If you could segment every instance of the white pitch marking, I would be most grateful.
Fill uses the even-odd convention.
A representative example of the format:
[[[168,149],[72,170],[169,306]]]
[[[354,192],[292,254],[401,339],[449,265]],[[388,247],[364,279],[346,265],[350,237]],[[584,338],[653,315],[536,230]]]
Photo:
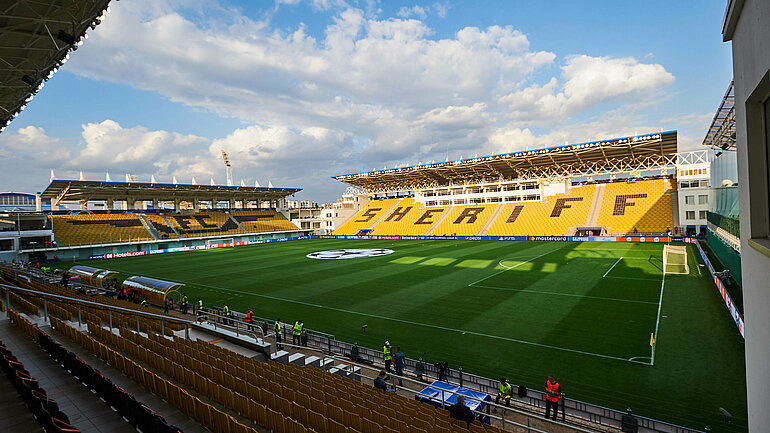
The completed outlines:
[[[612,266],[603,276],[602,278],[605,278],[609,273],[623,258],[622,255]]]
[[[481,333],[467,330],[463,330],[401,319],[349,310],[332,307],[295,300],[276,297],[267,295],[224,288],[202,284],[194,284],[197,286],[221,289],[227,292],[239,293],[285,302],[298,304],[323,309],[358,315],[403,323],[448,331],[469,334],[494,339],[529,345],[579,354],[634,363],[640,363],[631,359],[602,354],[577,350],[511,338]]]
[[[664,272],[661,284],[660,293],[656,323],[654,334],[655,343],[653,343],[651,351],[651,357],[650,366],[654,365],[655,353],[656,346],[658,341],[658,331],[660,319],[664,286],[665,282],[665,274]]]
[[[620,279],[629,280],[648,281],[656,281],[657,283],[657,279],[645,278],[627,277],[607,276],[604,278]]]
[[[503,259],[498,262],[499,265],[507,268],[487,276],[471,283],[466,286],[470,286],[469,287],[492,277],[495,276],[524,264],[532,261],[544,256],[561,249],[567,245],[565,245],[558,248],[529,259],[509,268],[501,263],[507,259]]]
[[[511,338],[465,330],[418,322],[361,312],[343,309],[288,299],[253,293],[252,295],[269,299],[303,305],[318,308],[341,312],[349,314],[354,314],[374,318],[393,321],[412,325],[432,328],[446,331],[469,334],[487,338],[507,341],[557,350],[585,355],[628,362],[638,363],[637,361],[633,361],[629,358],[625,358],[608,355],[589,352],[555,346]]]
[[[655,302],[635,300],[623,299],[607,297],[602,297],[586,295],[562,293],[545,291],[522,289],[507,288],[492,286],[476,285],[472,287],[486,288],[491,289],[509,291],[513,291],[529,293],[551,295],[573,297],[612,301],[636,303],[656,305]]]

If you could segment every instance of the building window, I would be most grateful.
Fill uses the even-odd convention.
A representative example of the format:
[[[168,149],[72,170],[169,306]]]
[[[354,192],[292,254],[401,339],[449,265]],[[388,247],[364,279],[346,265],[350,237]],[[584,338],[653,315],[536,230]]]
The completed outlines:
[[[698,198],[698,204],[702,205],[704,204],[708,204],[708,195],[699,195]]]
[[[695,196],[685,196],[685,204],[688,205],[694,205],[695,203]]]
[[[704,220],[707,219],[707,211],[703,210],[699,211],[699,218],[700,220]]]
[[[695,211],[686,211],[686,220],[695,220]]]

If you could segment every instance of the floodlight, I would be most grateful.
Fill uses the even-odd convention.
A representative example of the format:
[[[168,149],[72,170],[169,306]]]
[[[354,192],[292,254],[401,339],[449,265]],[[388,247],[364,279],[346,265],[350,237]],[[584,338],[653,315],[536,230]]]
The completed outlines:
[[[33,86],[36,84],[36,80],[30,76],[25,74],[21,78],[22,81],[27,84],[31,86]]]

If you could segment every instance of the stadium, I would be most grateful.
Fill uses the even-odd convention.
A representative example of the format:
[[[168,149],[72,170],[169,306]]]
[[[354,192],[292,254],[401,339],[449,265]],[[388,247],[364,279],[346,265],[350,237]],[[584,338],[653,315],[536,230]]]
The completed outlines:
[[[741,122],[736,123],[736,105],[745,95],[731,82],[703,139],[702,150],[682,151],[676,129],[490,155],[335,175],[345,193],[327,206],[293,199],[305,186],[235,186],[225,151],[226,185],[141,181],[127,173],[125,181],[56,178],[53,172],[41,193],[0,193],[0,294],[4,387],[0,425],[6,431],[277,432],[418,433],[441,432],[635,432],[686,433],[763,431],[757,417],[769,396],[753,395],[752,380],[767,383],[749,354],[767,338],[753,329],[747,311],[768,299],[757,295],[757,266],[746,266],[747,234],[739,214],[736,156],[740,157]],[[13,7],[5,19],[28,32],[0,48],[0,58],[18,58],[51,76],[89,29],[95,29],[109,1],[75,3],[36,10],[52,27],[44,29]],[[28,83],[15,94],[3,92],[3,129],[42,88],[43,79],[23,72],[19,64],[0,78],[0,84]],[[54,28],[57,15],[78,15],[79,26]],[[726,36],[741,7],[729,2],[724,32]],[[32,49],[56,36],[65,45]],[[467,421],[455,416],[458,407],[471,409]],[[552,375],[559,384],[543,384]]]

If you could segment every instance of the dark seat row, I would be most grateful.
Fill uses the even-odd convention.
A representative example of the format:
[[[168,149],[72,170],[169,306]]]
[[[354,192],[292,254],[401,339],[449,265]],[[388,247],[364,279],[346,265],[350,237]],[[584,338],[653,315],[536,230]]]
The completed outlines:
[[[77,433],[81,431],[71,425],[68,417],[60,410],[55,400],[48,398],[45,390],[39,386],[38,381],[32,378],[21,362],[15,358],[10,350],[0,340],[0,353],[2,357],[0,365],[8,378],[34,416],[47,433]]]
[[[86,386],[92,390],[133,426],[144,432],[173,433],[178,433],[182,431],[174,426],[168,425],[164,418],[142,403],[137,401],[134,396],[113,383],[98,370],[94,369],[86,362],[54,340],[45,332],[38,330],[40,345],[50,356],[77,378]]]

